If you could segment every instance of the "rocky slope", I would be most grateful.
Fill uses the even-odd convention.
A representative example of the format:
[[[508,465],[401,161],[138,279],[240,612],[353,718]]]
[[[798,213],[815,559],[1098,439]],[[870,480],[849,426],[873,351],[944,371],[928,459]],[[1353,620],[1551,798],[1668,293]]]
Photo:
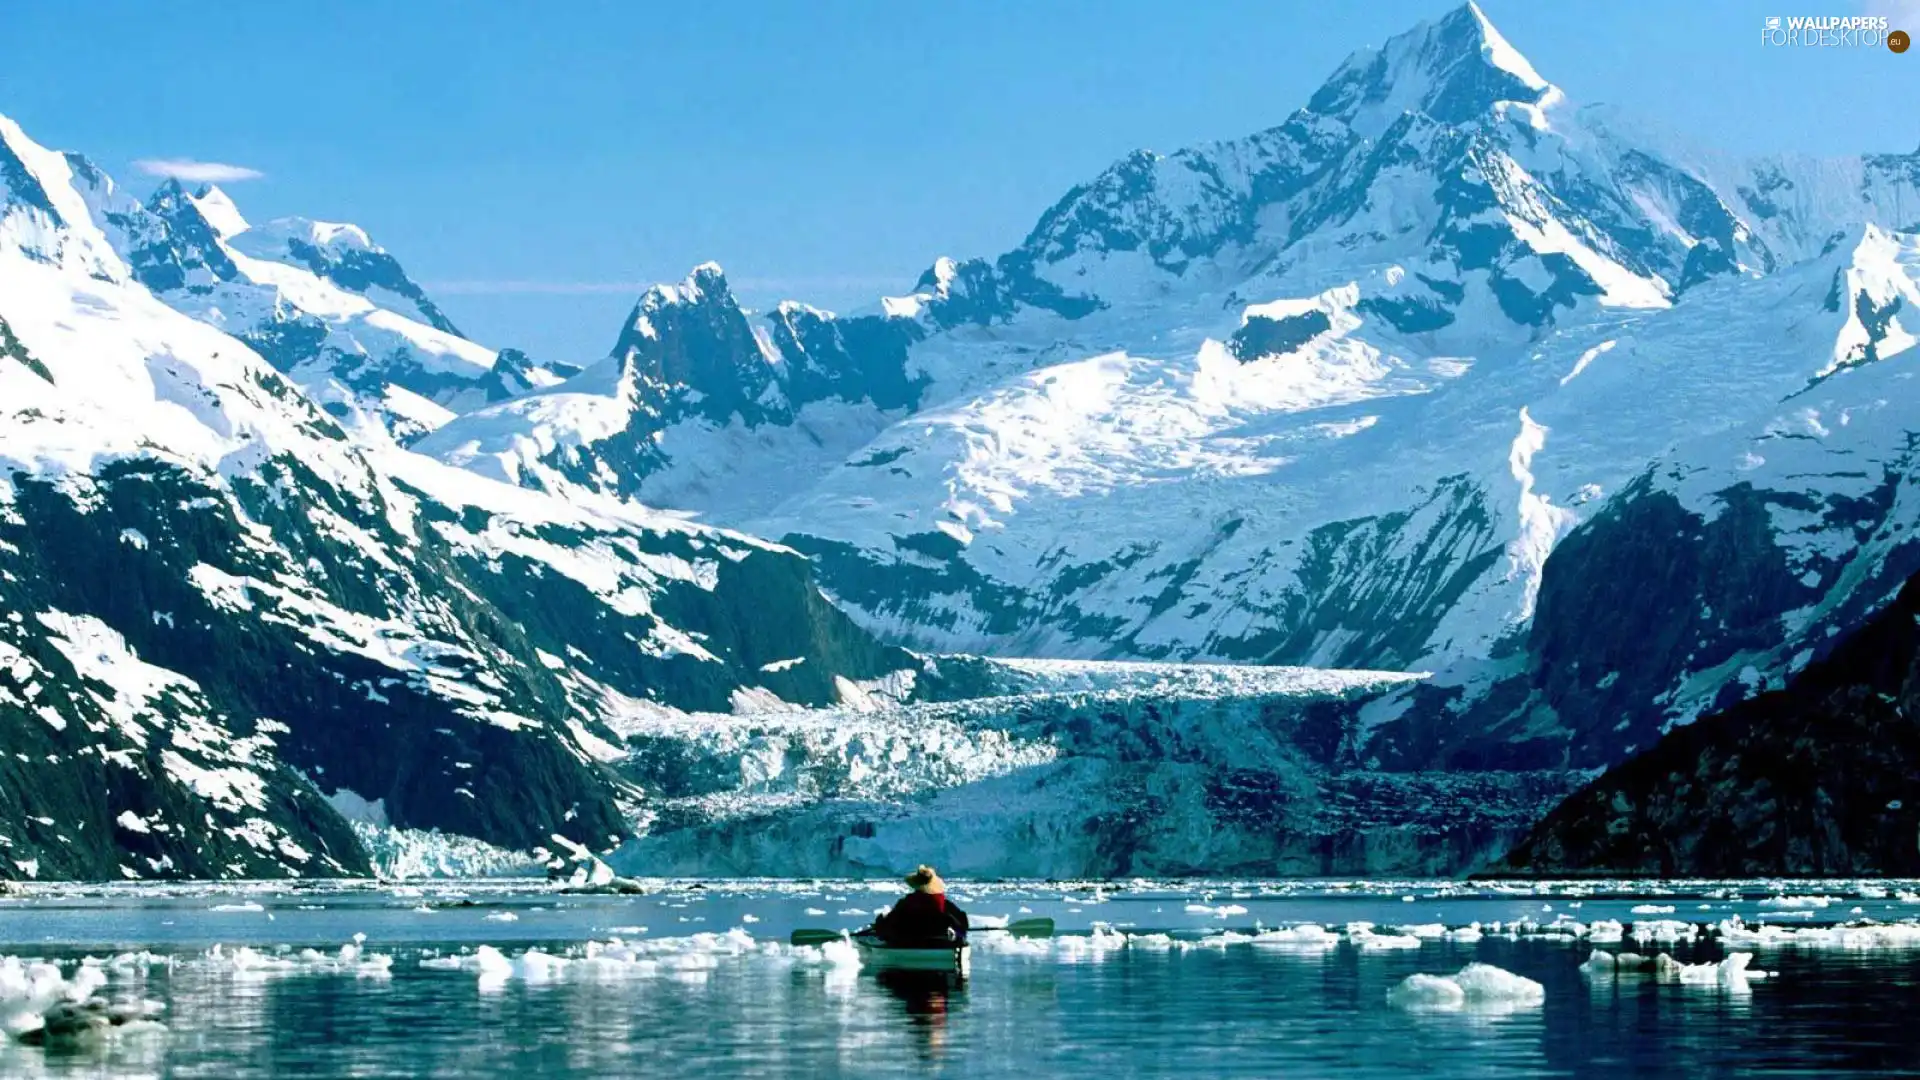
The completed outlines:
[[[161,264],[124,258],[129,217],[98,170],[43,148],[0,117],[0,745],[0,877],[249,876],[364,872],[368,859],[339,808],[405,829],[438,829],[524,850],[557,833],[601,849],[627,836],[640,793],[616,772],[619,718],[665,708],[725,710],[736,700],[823,706],[915,661],[860,632],[813,588],[807,564],[789,550],[620,504],[569,503],[480,479],[346,428],[244,341],[182,314],[147,287]],[[221,289],[219,271],[189,266],[183,288]]]
[[[1823,659],[1812,663],[1787,685],[1670,733],[1567,799],[1492,870],[1533,874],[1593,873],[1700,877],[1912,875],[1920,873],[1920,634],[1920,575],[1910,579],[1893,601]]]
[[[1368,708],[1366,733],[1378,762],[1400,769],[1600,767],[1651,741],[1663,728],[1780,684],[1888,597],[1914,565],[1903,535],[1916,521],[1904,490],[1915,420],[1900,389],[1911,354],[1920,155],[1741,161],[1689,150],[1602,107],[1577,107],[1469,5],[1356,54],[1294,115],[1270,131],[1163,155],[1137,152],[1066,194],[1015,250],[992,260],[938,261],[912,293],[850,318],[788,305],[756,320],[738,307],[715,267],[643,297],[613,358],[565,387],[462,415],[421,445],[444,460],[541,490],[631,495],[777,538],[812,556],[834,597],[871,630],[924,650],[1424,670],[1436,677]]]
[[[1480,866],[1566,790],[1693,721],[1808,677],[1917,572],[1911,310],[1920,300],[1920,155],[1740,161],[1687,149],[1604,108],[1575,106],[1469,4],[1351,57],[1283,124],[1240,139],[1124,158],[1047,209],[1018,248],[991,259],[937,260],[909,293],[846,316],[792,303],[746,312],[715,265],[643,294],[604,359],[575,374],[467,342],[391,257],[352,227],[293,220],[253,229],[221,192],[167,189],[140,205],[80,157],[49,154],[0,126],[0,466],[0,585],[11,590],[5,717],[49,743],[43,791],[8,820],[17,873],[338,871],[358,865],[338,811],[526,847],[554,830],[599,847],[648,829],[622,856],[633,868],[854,873],[933,844],[950,864],[984,872],[1438,872]],[[1348,674],[1218,694],[1157,676],[1116,689],[1094,665],[1026,684],[1003,668],[905,655],[879,640],[945,653],[1420,671],[1419,680]],[[103,789],[75,761],[153,747],[131,803],[75,800]],[[127,832],[169,838],[131,863],[100,862]],[[640,508],[646,504],[780,540],[780,547]],[[177,821],[180,798],[206,801],[230,816]]]

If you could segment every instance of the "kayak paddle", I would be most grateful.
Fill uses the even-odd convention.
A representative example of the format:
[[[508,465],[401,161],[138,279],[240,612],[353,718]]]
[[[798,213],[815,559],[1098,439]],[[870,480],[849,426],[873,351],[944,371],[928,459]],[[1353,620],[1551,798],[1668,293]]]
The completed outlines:
[[[1014,937],[1031,938],[1047,938],[1053,935],[1055,927],[1054,920],[1045,916],[1014,921],[1003,928],[979,927],[980,932],[1002,929]],[[810,928],[793,930],[789,943],[794,946],[813,946],[841,940],[845,932],[837,930]]]

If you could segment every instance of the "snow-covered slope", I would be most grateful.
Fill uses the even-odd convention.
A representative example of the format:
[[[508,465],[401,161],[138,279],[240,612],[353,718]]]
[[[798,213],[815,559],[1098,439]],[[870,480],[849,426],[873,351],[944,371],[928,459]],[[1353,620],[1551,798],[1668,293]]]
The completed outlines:
[[[170,179],[143,205],[84,157],[71,153],[67,164],[90,215],[138,280],[175,309],[244,340],[349,427],[411,440],[444,423],[457,412],[557,382],[573,369],[549,370],[510,349],[499,353],[465,338],[394,258],[356,226],[291,218],[253,228],[225,192],[212,186],[192,193]]]
[[[699,266],[682,284],[656,286],[640,298],[609,355],[569,381],[463,415],[420,443],[421,452],[502,480],[548,491],[618,494],[665,506],[726,507],[725,519],[769,508],[779,494],[806,484],[851,453],[918,398],[920,386],[903,373],[907,345],[925,335],[918,323],[878,316],[844,319],[797,304],[786,304],[760,325],[753,325],[735,300],[719,265]]]
[[[0,877],[321,874],[365,870],[366,856],[335,803],[410,829],[442,829],[525,850],[558,833],[602,849],[627,834],[637,792],[606,765],[623,753],[605,718],[667,707],[723,711],[739,702],[833,705],[856,685],[915,664],[856,629],[812,587],[806,562],[783,548],[608,501],[564,501],[483,479],[342,426],[248,344],[163,302],[143,282],[174,266],[184,292],[238,298],[219,271],[184,259],[248,259],[225,244],[158,249],[129,242],[160,216],[126,213],[103,176],[74,157],[47,151],[0,117],[0,746]],[[210,230],[232,225],[213,195],[189,201]]]
[[[1537,72],[1471,3],[1353,56],[1285,123],[1246,138],[1124,158],[1046,211],[1021,246],[993,260],[938,261],[911,293],[849,318],[786,305],[753,323],[708,271],[642,300],[633,327],[672,307],[675,348],[697,363],[614,366],[560,398],[495,405],[447,425],[426,447],[444,459],[545,490],[623,493],[778,538],[814,556],[833,595],[883,636],[928,649],[1026,655],[1217,660],[1436,671],[1436,678],[1370,711],[1381,759],[1408,767],[1501,761],[1607,763],[1677,719],[1779,680],[1889,594],[1913,517],[1899,490],[1915,416],[1898,389],[1908,374],[1920,155],[1742,161],[1698,150],[1603,107],[1582,107]]]

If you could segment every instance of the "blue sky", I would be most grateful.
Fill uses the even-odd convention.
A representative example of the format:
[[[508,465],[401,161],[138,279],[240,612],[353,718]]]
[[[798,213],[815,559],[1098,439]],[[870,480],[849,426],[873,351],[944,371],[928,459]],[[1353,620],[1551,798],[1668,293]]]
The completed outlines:
[[[145,189],[134,160],[177,157],[231,163],[265,174],[228,188],[253,220],[294,213],[361,224],[410,268],[474,337],[563,360],[604,353],[641,282],[679,278],[698,261],[719,259],[749,303],[789,296],[844,310],[906,287],[936,255],[994,254],[1016,243],[1051,201],[1125,152],[1241,135],[1283,121],[1348,53],[1448,9],[1447,2],[1243,0],[883,4],[875,0],[715,4],[467,2],[189,3],[168,5],[15,0],[0,4],[0,107],[43,143],[85,151],[130,185]],[[1588,3],[1484,0],[1489,16],[1540,72],[1581,102],[1609,101],[1713,145],[1744,152],[1910,151],[1920,145],[1920,51],[1778,50],[1759,45],[1762,16],[1856,12],[1844,0],[1794,7],[1771,0]],[[1878,6],[1920,34],[1920,2]]]

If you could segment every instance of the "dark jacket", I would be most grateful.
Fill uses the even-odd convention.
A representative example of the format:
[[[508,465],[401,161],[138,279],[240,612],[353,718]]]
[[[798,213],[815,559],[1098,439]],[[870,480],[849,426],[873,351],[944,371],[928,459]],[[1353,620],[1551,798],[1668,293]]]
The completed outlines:
[[[914,892],[902,898],[890,911],[876,919],[873,931],[885,943],[905,945],[964,942],[969,925],[966,913],[942,894]]]

